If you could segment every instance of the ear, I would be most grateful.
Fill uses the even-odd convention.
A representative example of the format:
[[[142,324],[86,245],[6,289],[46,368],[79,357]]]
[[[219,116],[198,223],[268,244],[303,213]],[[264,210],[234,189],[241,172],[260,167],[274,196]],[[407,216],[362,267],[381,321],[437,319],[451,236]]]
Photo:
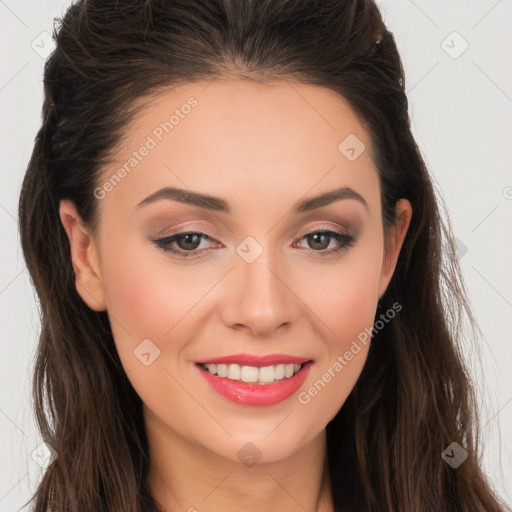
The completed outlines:
[[[67,234],[70,246],[73,269],[75,274],[77,291],[86,304],[94,311],[104,311],[106,308],[104,291],[95,239],[90,232],[85,226],[80,217],[73,202],[69,200],[60,200],[59,212],[61,221]]]
[[[412,218],[412,208],[410,202],[406,199],[400,199],[395,206],[395,219],[394,224],[390,230],[388,243],[385,248],[379,283],[379,291],[378,289],[379,299],[384,294],[395,270],[401,248]]]

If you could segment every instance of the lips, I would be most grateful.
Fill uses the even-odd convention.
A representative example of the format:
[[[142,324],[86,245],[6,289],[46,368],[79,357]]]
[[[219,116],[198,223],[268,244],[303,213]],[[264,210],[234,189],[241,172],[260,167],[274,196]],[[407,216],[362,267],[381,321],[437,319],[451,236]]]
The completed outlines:
[[[255,383],[250,383],[233,380],[215,375],[204,369],[202,363],[197,363],[196,366],[200,375],[213,391],[222,396],[230,401],[240,405],[253,406],[269,406],[277,404],[286,400],[296,393],[304,383],[311,369],[313,363],[310,359],[309,362],[305,363],[298,372],[291,377],[265,384]],[[204,363],[207,364],[216,364],[214,363]],[[236,363],[228,363],[235,365]]]
[[[226,356],[200,360],[196,364],[237,364],[241,366],[247,366],[260,367],[273,366],[281,364],[303,364],[311,361],[311,359],[284,354],[273,354],[262,356],[247,354],[237,354]]]

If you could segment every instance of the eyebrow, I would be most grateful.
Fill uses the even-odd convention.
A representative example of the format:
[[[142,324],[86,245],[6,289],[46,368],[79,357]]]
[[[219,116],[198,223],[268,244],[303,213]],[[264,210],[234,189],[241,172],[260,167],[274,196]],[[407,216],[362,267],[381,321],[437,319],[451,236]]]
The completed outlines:
[[[144,198],[137,206],[137,209],[145,205],[153,203],[162,199],[173,200],[182,203],[192,205],[209,210],[227,213],[231,213],[230,204],[223,199],[216,197],[173,187],[165,187]],[[368,209],[367,201],[357,192],[351,188],[347,187],[342,187],[296,203],[292,210],[294,214],[298,214],[308,212],[340,200],[353,199],[359,201]]]

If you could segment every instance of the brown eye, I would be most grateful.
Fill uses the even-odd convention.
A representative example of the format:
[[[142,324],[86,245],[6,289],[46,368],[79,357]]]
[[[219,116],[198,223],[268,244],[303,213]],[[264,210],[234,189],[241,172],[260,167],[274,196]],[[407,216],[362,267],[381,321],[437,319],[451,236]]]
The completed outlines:
[[[181,249],[188,251],[192,250],[196,250],[200,243],[202,238],[199,234],[194,233],[192,234],[179,235],[175,237],[175,241],[180,248]]]
[[[310,247],[316,250],[324,250],[329,247],[332,236],[325,233],[315,233],[305,236],[308,240]]]
[[[188,257],[196,252],[202,252],[198,248],[202,239],[210,240],[209,236],[200,232],[189,232],[185,233],[179,233],[153,241],[158,247],[166,252],[176,254],[185,258]],[[173,244],[178,247],[174,248],[173,249]]]
[[[355,239],[350,235],[331,230],[318,230],[318,231],[307,233],[300,238],[308,240],[308,246],[315,252],[329,254],[338,252],[354,245]],[[326,251],[333,239],[340,243],[339,247],[329,251]]]

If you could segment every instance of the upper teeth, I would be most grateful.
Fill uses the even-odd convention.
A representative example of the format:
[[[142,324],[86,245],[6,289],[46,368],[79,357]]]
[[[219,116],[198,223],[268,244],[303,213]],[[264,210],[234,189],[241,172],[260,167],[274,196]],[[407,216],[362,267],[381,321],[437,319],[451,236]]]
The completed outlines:
[[[203,367],[211,373],[216,374],[221,377],[226,377],[232,380],[241,381],[249,383],[269,383],[291,377],[300,370],[302,365],[298,364],[281,364],[273,366],[260,367],[246,366],[241,366],[237,364],[203,364]]]

